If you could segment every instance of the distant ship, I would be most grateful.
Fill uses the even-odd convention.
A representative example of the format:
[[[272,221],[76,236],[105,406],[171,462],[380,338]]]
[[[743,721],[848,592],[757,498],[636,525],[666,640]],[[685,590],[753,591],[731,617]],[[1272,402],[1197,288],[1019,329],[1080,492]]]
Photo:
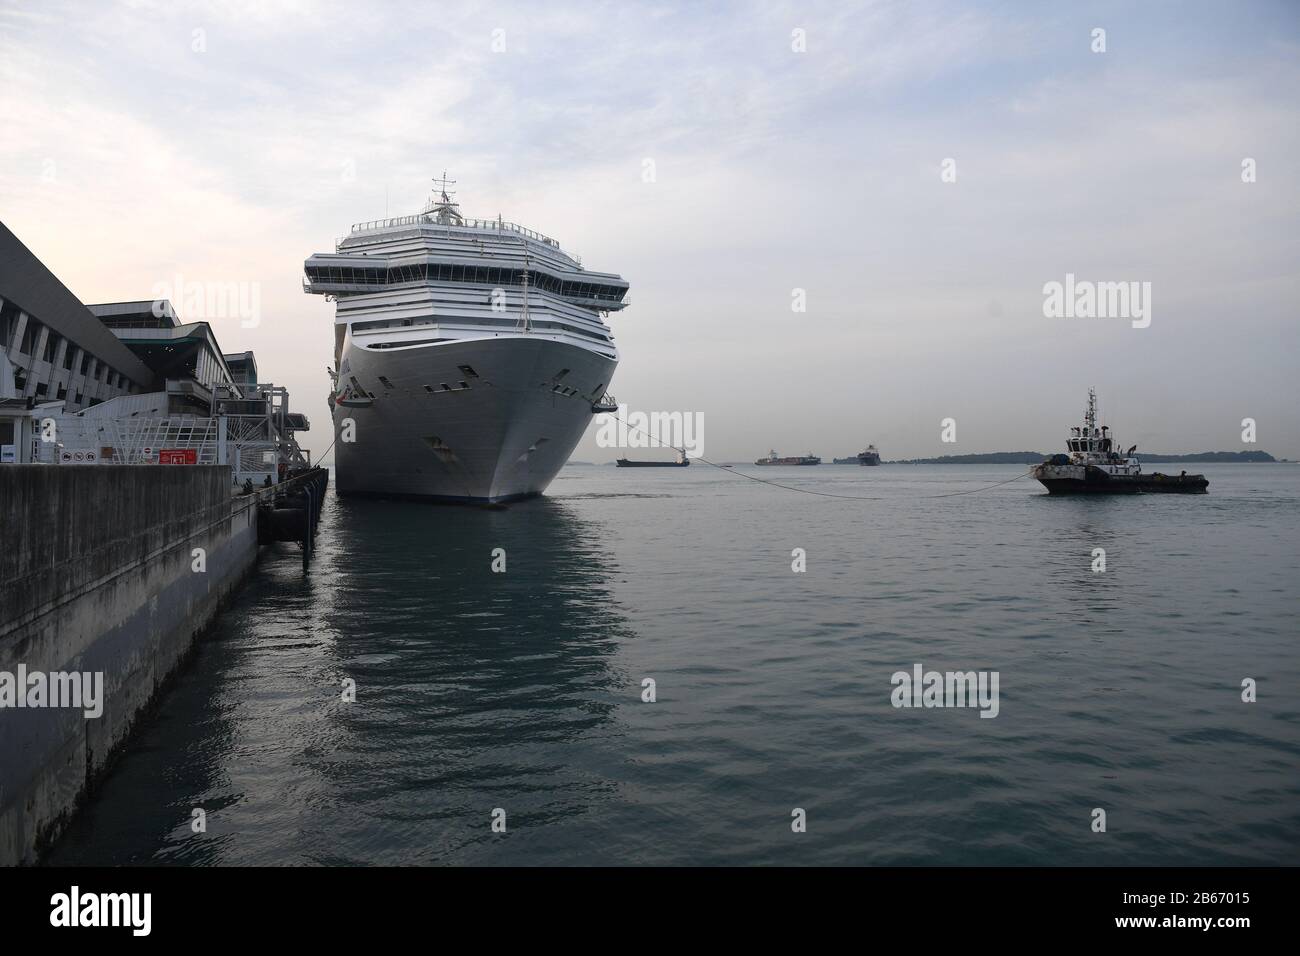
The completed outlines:
[[[639,461],[622,458],[616,460],[616,467],[687,467],[690,463],[683,452],[679,451],[676,461]]]
[[[1067,454],[1056,454],[1032,468],[1030,473],[1053,495],[1080,494],[1117,494],[1147,492],[1164,493],[1207,493],[1208,482],[1203,475],[1165,475],[1158,472],[1147,474],[1142,472],[1140,462],[1134,455],[1136,444],[1124,452],[1109,432],[1108,426],[1096,426],[1096,392],[1090,388],[1083,426],[1071,427],[1067,442]]]
[[[854,456],[846,458],[837,458],[833,459],[833,463],[839,465],[854,465],[875,466],[881,464],[881,459],[877,449],[874,445],[868,445],[867,449]]]
[[[813,455],[790,457],[778,457],[775,450],[771,450],[768,457],[755,460],[756,465],[794,466],[815,465],[820,465],[821,458]]]

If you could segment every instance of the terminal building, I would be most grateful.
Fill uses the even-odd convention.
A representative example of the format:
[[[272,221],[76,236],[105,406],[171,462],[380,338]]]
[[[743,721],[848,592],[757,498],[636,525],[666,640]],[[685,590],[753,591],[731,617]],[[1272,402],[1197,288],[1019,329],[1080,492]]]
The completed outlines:
[[[152,370],[158,383],[154,390],[167,392],[170,410],[176,413],[212,414],[214,395],[229,392],[235,399],[243,396],[208,322],[182,323],[168,300],[143,301],[87,305],[88,309],[133,353]]]
[[[235,482],[275,483],[289,469],[308,465],[294,436],[310,427],[304,414],[290,412],[288,391],[260,381],[253,352],[223,353],[209,322],[185,323],[167,299],[84,305],[0,222],[0,463],[103,464],[231,464]]]

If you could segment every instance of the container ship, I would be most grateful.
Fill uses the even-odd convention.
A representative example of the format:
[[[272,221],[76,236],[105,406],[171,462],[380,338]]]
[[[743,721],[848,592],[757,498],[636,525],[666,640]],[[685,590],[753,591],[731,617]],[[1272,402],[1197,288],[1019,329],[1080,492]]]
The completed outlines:
[[[330,402],[335,427],[336,489],[340,495],[379,495],[477,503],[503,502],[541,494],[567,460],[596,412],[607,409],[605,395],[620,358],[604,318],[625,307],[628,283],[616,274],[589,271],[553,239],[511,222],[464,218],[444,173],[430,202],[418,214],[356,224],[331,252],[312,255],[305,263],[304,291],[335,300],[335,354]]]
[[[1175,493],[1207,493],[1208,480],[1202,475],[1143,473],[1139,460],[1134,456],[1137,445],[1121,452],[1119,442],[1111,436],[1107,426],[1097,426],[1095,390],[1090,389],[1083,424],[1071,428],[1067,441],[1067,453],[1054,455],[1032,468],[1030,473],[1053,495],[1086,494]]]
[[[784,457],[778,457],[776,450],[771,450],[768,457],[756,460],[754,464],[765,466],[797,466],[818,465],[822,462],[820,458],[811,454],[806,456]]]

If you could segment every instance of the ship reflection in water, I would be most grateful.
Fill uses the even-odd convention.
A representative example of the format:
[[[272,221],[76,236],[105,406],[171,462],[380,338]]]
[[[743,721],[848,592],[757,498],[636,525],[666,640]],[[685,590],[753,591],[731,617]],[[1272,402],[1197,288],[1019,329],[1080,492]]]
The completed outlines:
[[[561,502],[545,498],[500,510],[329,498],[313,567],[305,581],[292,561],[266,561],[169,694],[162,714],[132,743],[100,800],[92,802],[53,856],[56,863],[110,852],[113,863],[154,862],[267,864],[292,861],[314,863],[426,863],[456,857],[465,843],[490,839],[490,810],[507,807],[507,832],[598,809],[610,785],[562,755],[572,738],[600,739],[626,682],[610,664],[616,642],[632,637],[603,583],[618,568],[602,547],[599,529]],[[206,810],[208,833],[192,840],[192,808]],[[344,702],[345,681],[355,682],[355,703]]]

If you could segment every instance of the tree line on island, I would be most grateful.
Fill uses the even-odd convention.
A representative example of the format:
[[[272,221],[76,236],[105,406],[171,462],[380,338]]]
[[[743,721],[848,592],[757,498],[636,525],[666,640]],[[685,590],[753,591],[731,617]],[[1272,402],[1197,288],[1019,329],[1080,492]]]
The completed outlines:
[[[1019,451],[945,456],[892,461],[888,464],[1038,464],[1050,456],[1039,452]],[[1137,456],[1145,463],[1209,463],[1278,462],[1271,454],[1260,451],[1229,452],[1225,451],[1184,454],[1168,454],[1144,453],[1139,449]]]
[[[910,464],[915,465],[948,464],[1038,464],[1051,456],[1044,453],[1029,451],[1016,451],[958,455],[883,461],[882,464]],[[1145,463],[1289,463],[1288,459],[1278,459],[1268,453],[1260,451],[1248,451],[1232,452],[1224,451],[1183,454],[1168,454],[1144,453],[1139,450],[1136,455]],[[586,461],[570,460],[569,465],[592,466],[596,463]],[[727,462],[728,465],[744,465],[750,462]],[[601,464],[613,466],[616,462],[610,461]]]

